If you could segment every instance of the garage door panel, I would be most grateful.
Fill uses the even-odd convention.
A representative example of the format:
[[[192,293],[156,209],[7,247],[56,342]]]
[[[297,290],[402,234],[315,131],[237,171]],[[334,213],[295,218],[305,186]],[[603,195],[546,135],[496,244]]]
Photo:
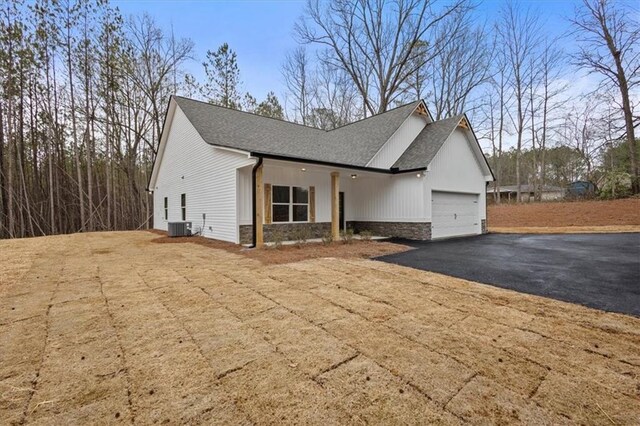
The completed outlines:
[[[481,230],[480,226],[479,205],[479,194],[472,194],[438,191],[432,191],[432,239],[443,238],[458,236],[479,234]]]

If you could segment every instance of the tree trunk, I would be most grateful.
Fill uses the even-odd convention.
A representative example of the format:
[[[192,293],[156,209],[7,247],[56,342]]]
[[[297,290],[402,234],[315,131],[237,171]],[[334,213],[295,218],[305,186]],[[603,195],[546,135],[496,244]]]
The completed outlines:
[[[1,205],[0,214],[0,239],[8,235],[8,232],[5,233],[7,226],[6,220],[8,216],[7,205],[8,200],[7,197],[7,190],[5,180],[6,173],[4,157],[4,146],[5,142],[4,137],[3,103],[0,101],[0,207]]]
[[[80,151],[77,139],[77,130],[76,115],[74,91],[73,73],[71,49],[72,49],[71,31],[69,27],[67,29],[67,64],[69,76],[70,104],[70,110],[72,125],[73,146],[75,163],[76,165],[76,172],[79,208],[80,214],[80,231],[85,231],[85,211],[82,178],[82,173],[80,155]]]
[[[636,144],[632,110],[629,95],[628,82],[622,60],[619,46],[616,46],[613,38],[608,29],[606,22],[601,21],[602,31],[608,47],[614,59],[616,67],[616,75],[620,92],[622,97],[622,103],[625,122],[626,133],[630,156],[630,164],[632,180],[632,190],[634,194],[640,193],[640,172],[638,164],[638,158],[636,152]]]

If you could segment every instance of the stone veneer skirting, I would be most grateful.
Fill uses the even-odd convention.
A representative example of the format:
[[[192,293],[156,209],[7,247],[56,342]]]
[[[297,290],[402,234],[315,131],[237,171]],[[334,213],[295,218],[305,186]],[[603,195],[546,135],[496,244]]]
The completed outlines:
[[[368,231],[377,236],[383,236],[403,238],[417,240],[431,240],[431,222],[388,222],[366,221],[353,221],[347,223],[347,227],[353,229],[356,234],[363,231]]]
[[[487,226],[486,219],[482,219],[481,222],[481,233],[484,234],[488,233],[488,232]]]
[[[305,223],[289,223],[267,224],[263,225],[264,242],[270,242],[274,240],[274,232],[281,232],[281,237],[282,241],[287,241],[296,240],[296,233],[303,229],[307,229],[307,238],[321,238],[326,234],[331,232],[331,222]],[[240,225],[239,229],[240,241],[241,244],[251,244],[253,237],[253,229],[252,225]]]

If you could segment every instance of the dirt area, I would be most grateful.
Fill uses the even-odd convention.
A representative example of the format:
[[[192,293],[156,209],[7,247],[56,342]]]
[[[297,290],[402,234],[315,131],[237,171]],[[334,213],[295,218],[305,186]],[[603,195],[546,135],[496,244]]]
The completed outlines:
[[[638,232],[640,225],[640,198],[603,201],[559,202],[490,205],[487,212],[489,231],[496,232],[502,228],[513,228],[546,227],[548,232],[570,232],[572,229],[580,233],[580,228],[591,228],[589,232],[599,232],[593,228],[602,226],[615,227],[601,232]]]
[[[610,225],[608,226],[575,226],[553,227],[540,226],[536,227],[531,226],[529,227],[490,227],[489,230],[493,233],[513,233],[536,234],[569,234],[592,233],[619,233],[640,232],[640,225]]]
[[[596,310],[370,260],[325,258],[270,266],[245,256],[196,244],[155,244],[156,235],[144,231],[71,235],[0,242],[0,418],[3,424],[171,423],[219,424],[458,424],[467,422],[490,424],[637,424],[640,411],[640,319]]]
[[[407,246],[383,241],[359,240],[353,240],[349,243],[335,242],[329,244],[317,243],[305,243],[298,245],[283,245],[279,247],[267,246],[259,250],[248,249],[240,245],[202,237],[167,237],[165,231],[153,230],[149,231],[160,236],[151,242],[164,244],[181,243],[192,243],[211,248],[223,250],[257,260],[264,264],[278,264],[296,262],[311,259],[331,257],[346,258],[361,258],[366,259],[406,251],[413,248]]]

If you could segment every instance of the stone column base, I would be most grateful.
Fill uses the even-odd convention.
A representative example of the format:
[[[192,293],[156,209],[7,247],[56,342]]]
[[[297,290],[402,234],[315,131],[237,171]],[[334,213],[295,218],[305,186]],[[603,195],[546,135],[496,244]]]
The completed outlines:
[[[390,222],[368,221],[353,221],[347,223],[347,227],[353,229],[357,233],[364,231],[370,231],[373,235],[402,238],[417,240],[431,240],[431,222]]]
[[[273,242],[277,237],[282,241],[295,241],[300,233],[304,232],[306,238],[310,239],[317,238],[321,238],[325,235],[331,232],[331,222],[309,223],[289,223],[267,224],[263,225],[264,242]],[[240,225],[239,230],[241,244],[252,244],[253,230],[252,225]]]

